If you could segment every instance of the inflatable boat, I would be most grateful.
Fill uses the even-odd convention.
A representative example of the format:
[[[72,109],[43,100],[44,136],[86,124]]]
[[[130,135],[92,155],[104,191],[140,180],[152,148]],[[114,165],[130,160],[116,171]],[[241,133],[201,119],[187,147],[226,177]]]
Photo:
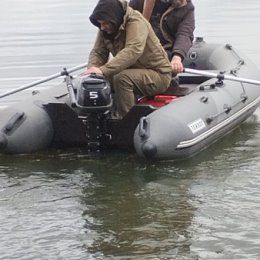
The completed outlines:
[[[0,153],[32,153],[43,149],[56,148],[66,149],[71,147],[78,148],[88,153],[103,153],[114,149],[135,151],[139,155],[151,159],[177,159],[193,156],[233,130],[254,113],[260,101],[260,71],[252,62],[229,44],[209,44],[200,38],[195,41],[184,63],[186,71],[173,80],[178,83],[179,89],[185,89],[185,94],[176,92],[176,87],[169,88],[166,93],[151,97],[137,97],[136,104],[123,119],[118,119],[111,116],[113,97],[109,83],[103,78],[97,75],[80,76],[70,74],[83,66],[63,71],[37,83],[25,86],[0,95],[0,105],[5,104],[7,99],[14,96],[16,101],[0,109]],[[25,89],[50,80],[59,76],[64,78],[59,85],[42,90],[40,89],[31,91],[25,98],[22,94]]]

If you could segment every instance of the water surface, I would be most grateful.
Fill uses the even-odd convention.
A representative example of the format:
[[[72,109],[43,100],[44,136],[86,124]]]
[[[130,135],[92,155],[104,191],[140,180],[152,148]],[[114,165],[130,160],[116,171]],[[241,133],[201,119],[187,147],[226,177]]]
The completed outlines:
[[[111,260],[134,259],[150,260],[167,259],[189,260],[198,259],[239,259],[256,260],[260,258],[259,248],[260,238],[259,204],[260,200],[259,174],[260,164],[260,113],[258,109],[254,116],[231,134],[191,159],[175,162],[171,161],[149,162],[139,158],[134,154],[116,152],[95,158],[77,150],[67,151],[49,151],[28,155],[0,155],[0,259],[107,259]],[[0,2],[0,93],[60,71],[65,67],[70,67],[86,62],[88,54],[95,39],[96,29],[90,24],[88,17],[97,1],[93,0],[37,0],[12,0]],[[256,0],[247,1],[201,0],[193,0],[196,7],[196,36],[203,36],[207,42],[229,43],[247,55],[260,67],[260,39],[257,34],[260,23],[260,2]],[[48,83],[55,85],[58,80]]]

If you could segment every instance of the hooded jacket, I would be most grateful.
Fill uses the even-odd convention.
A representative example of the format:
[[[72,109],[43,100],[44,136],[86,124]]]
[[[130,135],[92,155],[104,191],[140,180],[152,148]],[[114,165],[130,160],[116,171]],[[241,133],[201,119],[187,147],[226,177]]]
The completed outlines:
[[[192,42],[194,37],[193,33],[195,29],[194,5],[191,0],[187,0],[187,5],[169,10],[171,6],[158,0],[156,0],[155,6],[151,17],[150,22],[156,34],[160,40],[161,44],[165,47],[170,58],[176,54],[180,56],[184,59],[192,45]],[[129,4],[132,8],[141,12],[142,14],[144,0],[130,0]],[[165,35],[168,35],[166,40]]]
[[[99,67],[106,77],[112,76],[126,69],[130,68],[151,69],[163,73],[167,73],[171,72],[171,67],[166,53],[161,45],[159,40],[156,36],[149,22],[138,12],[129,7],[127,1],[111,0],[100,0],[94,10],[89,20],[96,26],[100,28],[98,20],[103,20],[111,22],[117,28],[116,33],[111,36],[100,30],[98,32],[95,44],[89,56],[88,67],[94,66]],[[113,56],[110,60],[110,53]]]

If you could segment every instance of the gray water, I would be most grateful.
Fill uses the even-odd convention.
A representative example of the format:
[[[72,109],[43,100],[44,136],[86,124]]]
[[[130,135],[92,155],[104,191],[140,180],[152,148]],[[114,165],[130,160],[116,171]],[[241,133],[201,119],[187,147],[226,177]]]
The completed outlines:
[[[116,152],[95,158],[89,156],[79,151],[48,151],[31,155],[0,155],[0,259],[6,260],[13,259],[145,259],[153,260],[172,259],[206,259],[240,259],[255,260],[260,259],[260,174],[260,113],[258,109],[251,118],[231,134],[191,159],[175,162],[171,161],[152,163],[139,158],[134,154]],[[0,93],[60,71],[64,67],[70,67],[86,62],[88,54],[94,41],[96,29],[89,23],[88,17],[97,0],[23,0],[0,1]],[[196,7],[196,36],[203,36],[207,42],[230,43],[249,57],[260,67],[260,38],[258,34],[260,23],[260,2],[256,0],[244,1],[210,0],[193,0]],[[57,80],[48,84],[57,84]]]

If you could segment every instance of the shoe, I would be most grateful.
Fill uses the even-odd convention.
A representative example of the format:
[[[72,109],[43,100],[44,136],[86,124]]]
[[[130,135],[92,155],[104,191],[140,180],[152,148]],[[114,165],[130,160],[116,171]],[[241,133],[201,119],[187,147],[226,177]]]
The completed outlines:
[[[179,84],[179,78],[175,77],[174,79],[173,77],[170,83],[170,85],[164,94],[168,95],[183,96],[184,96],[190,93],[190,92],[189,88],[184,87],[180,87]]]

